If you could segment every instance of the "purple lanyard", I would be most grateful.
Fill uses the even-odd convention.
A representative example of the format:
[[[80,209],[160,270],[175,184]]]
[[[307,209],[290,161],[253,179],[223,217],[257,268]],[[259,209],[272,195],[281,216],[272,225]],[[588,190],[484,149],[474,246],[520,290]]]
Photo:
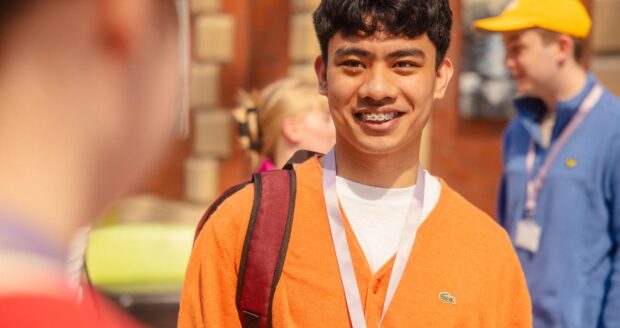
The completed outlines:
[[[549,171],[551,166],[569,139],[583,122],[588,115],[600,100],[603,94],[604,90],[600,84],[596,84],[581,104],[577,112],[560,136],[555,144],[551,148],[547,157],[536,176],[534,176],[533,172],[536,155],[536,147],[533,138],[530,142],[529,150],[526,159],[527,179],[527,192],[525,208],[526,219],[533,219],[534,214],[537,206],[538,197]]]
[[[47,238],[22,224],[19,224],[20,220],[15,216],[6,215],[6,213],[0,213],[0,248],[36,254],[64,265],[66,259],[66,255],[63,249],[53,243]]]
[[[351,323],[354,328],[366,328],[365,314],[362,305],[353,265],[348,245],[344,224],[339,205],[336,187],[336,169],[335,152],[333,148],[325,157],[323,171],[323,188],[332,237],[335,249]],[[401,235],[398,249],[391,273],[385,300],[379,325],[382,323],[402,277],[409,258],[422,217],[422,213],[425,191],[425,174],[419,164],[416,186],[406,222]]]

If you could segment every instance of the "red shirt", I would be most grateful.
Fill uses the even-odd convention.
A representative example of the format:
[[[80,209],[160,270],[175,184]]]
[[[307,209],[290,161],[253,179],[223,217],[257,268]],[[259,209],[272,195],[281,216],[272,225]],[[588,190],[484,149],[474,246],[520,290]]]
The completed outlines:
[[[85,293],[82,304],[49,296],[31,295],[8,295],[0,296],[0,327],[25,328],[36,327],[61,328],[109,328],[138,328],[143,326],[128,317],[118,310],[101,296],[97,295],[93,297],[93,293]]]

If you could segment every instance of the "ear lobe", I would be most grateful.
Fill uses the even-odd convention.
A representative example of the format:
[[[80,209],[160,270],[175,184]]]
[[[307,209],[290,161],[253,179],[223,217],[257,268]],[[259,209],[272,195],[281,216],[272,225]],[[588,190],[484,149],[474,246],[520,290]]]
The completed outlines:
[[[445,58],[437,70],[436,75],[435,87],[434,98],[439,99],[443,98],[445,94],[449,84],[454,72],[453,64],[449,58]]]
[[[315,61],[315,62],[314,66],[318,81],[318,90],[321,95],[327,95],[327,71],[326,67],[327,63],[324,60],[322,56],[318,56]]]

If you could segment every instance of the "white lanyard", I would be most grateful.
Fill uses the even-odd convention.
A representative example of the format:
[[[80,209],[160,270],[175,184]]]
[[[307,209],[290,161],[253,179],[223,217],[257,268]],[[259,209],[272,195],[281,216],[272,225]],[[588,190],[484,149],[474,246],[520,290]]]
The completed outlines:
[[[347,241],[344,223],[340,210],[336,188],[336,165],[334,148],[324,157],[323,174],[323,185],[325,201],[333,240],[351,321],[353,328],[363,328],[367,327],[353,265]],[[425,190],[425,174],[420,165],[418,168],[417,181],[407,219],[402,232],[396,257],[391,274],[379,326],[380,328],[403,274],[410,255],[421,219]]]
[[[579,127],[601,98],[603,94],[603,88],[600,84],[596,84],[579,107],[578,111],[568,125],[564,130],[555,144],[551,149],[545,161],[542,165],[538,173],[534,178],[533,173],[534,165],[536,154],[536,148],[533,140],[530,141],[530,146],[526,159],[527,179],[527,194],[525,206],[526,219],[533,219],[537,204],[539,194],[552,164],[562,149],[566,144],[569,138],[574,134],[575,130]]]

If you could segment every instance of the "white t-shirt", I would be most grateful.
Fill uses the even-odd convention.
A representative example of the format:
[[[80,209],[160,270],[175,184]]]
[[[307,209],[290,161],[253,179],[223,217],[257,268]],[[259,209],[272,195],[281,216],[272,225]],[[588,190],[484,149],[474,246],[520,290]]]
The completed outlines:
[[[401,235],[413,197],[415,186],[404,188],[381,188],[364,185],[337,176],[336,186],[341,205],[352,229],[364,253],[372,272],[376,272],[397,252]],[[441,189],[440,182],[426,171],[426,180],[425,197],[420,226],[437,203]]]

